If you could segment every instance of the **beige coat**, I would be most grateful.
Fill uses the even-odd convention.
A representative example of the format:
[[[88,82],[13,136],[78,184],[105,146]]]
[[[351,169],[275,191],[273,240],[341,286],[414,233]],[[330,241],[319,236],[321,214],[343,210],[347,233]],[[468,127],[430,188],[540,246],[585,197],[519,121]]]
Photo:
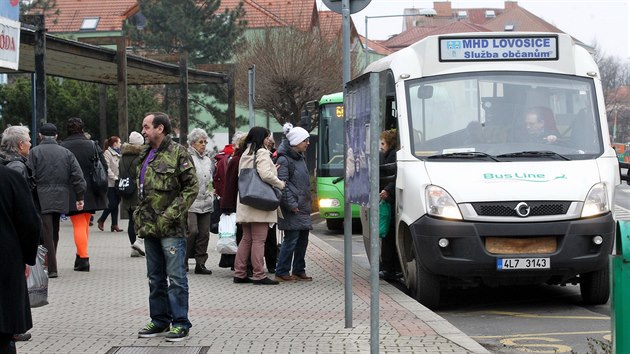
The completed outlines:
[[[285,182],[278,179],[276,167],[272,160],[270,151],[264,148],[260,148],[256,154],[256,167],[259,175],[263,181],[281,189],[285,187]],[[254,208],[240,203],[240,197],[237,203],[236,219],[237,223],[266,222],[264,223],[276,223],[278,216],[278,210],[270,211],[266,211]],[[249,146],[245,149],[245,153],[241,156],[239,164],[239,173],[244,168],[249,168],[253,167],[253,155],[248,154],[249,150]]]

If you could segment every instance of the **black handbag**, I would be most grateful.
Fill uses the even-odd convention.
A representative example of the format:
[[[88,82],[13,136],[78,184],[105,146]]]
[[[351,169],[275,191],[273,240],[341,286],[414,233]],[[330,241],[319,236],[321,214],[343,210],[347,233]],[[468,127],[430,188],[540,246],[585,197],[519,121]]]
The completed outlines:
[[[238,190],[240,203],[247,205],[260,210],[271,211],[277,209],[280,204],[282,194],[281,190],[263,181],[260,177],[256,169],[256,153],[254,153],[254,159],[253,168],[243,168],[240,172],[238,179]]]
[[[92,159],[93,167],[91,174],[91,180],[95,191],[99,192],[103,190],[106,190],[107,186],[107,174],[105,169],[99,157],[99,153],[98,148],[94,144],[94,155]]]

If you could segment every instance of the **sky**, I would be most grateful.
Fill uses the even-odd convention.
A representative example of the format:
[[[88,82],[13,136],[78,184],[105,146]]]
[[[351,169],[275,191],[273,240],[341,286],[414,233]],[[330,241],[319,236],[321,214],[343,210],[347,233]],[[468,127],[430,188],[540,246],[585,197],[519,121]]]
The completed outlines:
[[[615,56],[621,59],[630,58],[629,20],[630,16],[630,0],[518,0],[518,5],[585,43],[591,45],[596,41],[605,54]],[[354,24],[361,35],[365,35],[365,17],[368,16],[368,39],[385,39],[401,31],[403,17],[383,18],[369,18],[374,16],[399,15],[403,13],[403,9],[416,7],[420,9],[433,7],[433,1],[427,0],[371,0],[365,9],[352,15]],[[452,8],[504,8],[504,1],[498,0],[451,0]],[[321,0],[317,0],[319,8],[323,10],[327,9]]]

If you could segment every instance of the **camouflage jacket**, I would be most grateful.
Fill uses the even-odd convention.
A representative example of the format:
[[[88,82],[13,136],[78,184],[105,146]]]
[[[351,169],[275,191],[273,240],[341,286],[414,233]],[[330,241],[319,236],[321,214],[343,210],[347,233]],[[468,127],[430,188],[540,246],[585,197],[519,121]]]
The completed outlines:
[[[139,195],[138,205],[133,215],[135,224],[136,235],[141,238],[150,237],[158,238],[175,237],[186,237],[187,212],[197,195],[198,185],[195,169],[190,156],[185,147],[173,141],[168,135],[160,145],[153,159],[149,162],[144,175],[144,183]],[[151,149],[150,147],[140,153],[136,176],[140,176],[140,170]]]

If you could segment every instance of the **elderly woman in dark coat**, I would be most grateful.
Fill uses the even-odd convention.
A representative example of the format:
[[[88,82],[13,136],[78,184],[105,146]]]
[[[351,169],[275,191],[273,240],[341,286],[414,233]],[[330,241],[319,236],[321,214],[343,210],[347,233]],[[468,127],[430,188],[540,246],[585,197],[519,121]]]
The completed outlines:
[[[32,320],[27,290],[25,274],[25,263],[34,266],[41,229],[41,222],[37,211],[34,205],[27,183],[19,173],[5,166],[0,165],[0,197],[0,282],[2,286],[0,293],[0,353],[16,353],[13,337],[14,333],[26,333],[32,326]]]
[[[74,232],[74,239],[77,250],[76,254],[74,271],[89,271],[90,269],[88,250],[89,226],[90,218],[96,211],[106,209],[108,204],[106,195],[107,189],[98,190],[93,184],[91,176],[93,169],[93,158],[96,153],[104,167],[107,168],[107,164],[101,150],[94,142],[86,137],[84,131],[84,122],[79,118],[70,118],[67,123],[67,132],[68,136],[60,145],[71,151],[75,156],[80,166],[87,183],[87,189],[85,193],[83,210],[78,210],[75,206],[75,196],[70,194],[70,209],[68,213],[73,224]]]
[[[293,127],[290,123],[286,123],[283,128],[286,137],[278,149],[278,178],[286,182],[286,187],[283,191],[281,206],[281,216],[278,220],[278,229],[284,230],[284,237],[277,263],[275,280],[280,281],[309,281],[313,279],[305,273],[305,256],[308,244],[308,239],[312,224],[310,216],[311,210],[311,194],[309,176],[304,153],[309,145],[309,133],[301,127]]]

